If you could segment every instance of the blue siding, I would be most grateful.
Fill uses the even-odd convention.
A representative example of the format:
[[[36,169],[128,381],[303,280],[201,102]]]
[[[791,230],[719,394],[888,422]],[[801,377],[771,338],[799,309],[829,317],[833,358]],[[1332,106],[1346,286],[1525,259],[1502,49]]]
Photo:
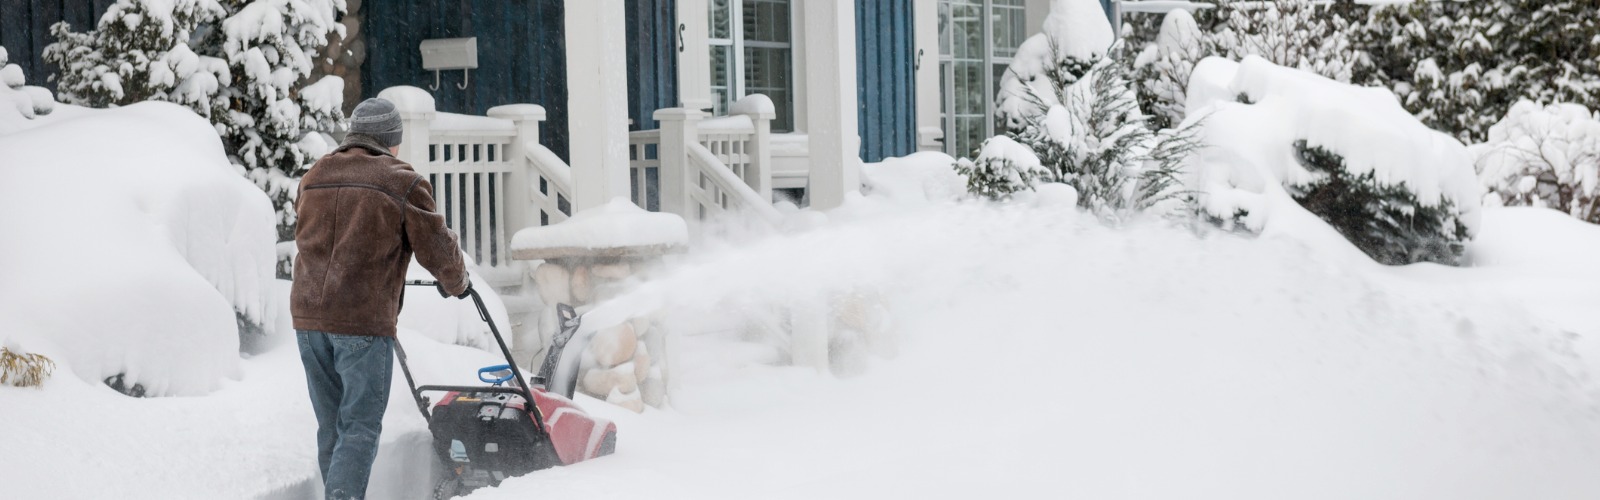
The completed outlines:
[[[369,52],[362,71],[363,91],[368,98],[391,86],[408,85],[426,89],[434,83],[434,73],[421,68],[420,41],[433,38],[478,37],[478,70],[472,70],[468,89],[457,89],[463,78],[462,71],[444,71],[439,89],[432,92],[439,111],[482,115],[493,106],[516,103],[532,103],[544,106],[549,115],[541,130],[541,142],[562,158],[568,159],[568,130],[563,0],[388,0],[364,2],[364,38]]]
[[[49,81],[49,76],[56,73],[56,68],[43,60],[42,54],[46,46],[55,41],[49,32],[49,27],[58,22],[67,21],[75,31],[81,32],[93,29],[98,19],[111,4],[113,0],[0,0],[0,46],[6,47],[9,63],[16,64],[24,70],[27,84],[56,89],[55,83]]]
[[[627,28],[626,32],[628,76],[629,114],[632,121],[631,130],[646,130],[658,128],[652,114],[658,109],[678,106],[677,89],[678,31],[675,0],[625,0]]]
[[[858,121],[861,144],[860,154],[864,161],[875,162],[887,157],[904,156],[915,151],[916,131],[914,70],[915,48],[911,0],[856,0],[857,35]],[[930,60],[938,60],[935,53]]]

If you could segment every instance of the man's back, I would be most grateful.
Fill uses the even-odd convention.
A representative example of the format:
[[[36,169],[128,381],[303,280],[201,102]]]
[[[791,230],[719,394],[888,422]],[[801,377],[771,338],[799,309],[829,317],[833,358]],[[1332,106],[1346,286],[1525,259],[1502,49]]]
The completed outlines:
[[[378,145],[352,141],[317,162],[302,180],[296,207],[300,217],[296,231],[297,249],[291,305],[295,328],[355,335],[394,336],[407,268],[414,251],[419,261],[454,295],[465,291],[467,278],[455,235],[445,227],[444,219],[435,213],[431,185],[419,174]]]

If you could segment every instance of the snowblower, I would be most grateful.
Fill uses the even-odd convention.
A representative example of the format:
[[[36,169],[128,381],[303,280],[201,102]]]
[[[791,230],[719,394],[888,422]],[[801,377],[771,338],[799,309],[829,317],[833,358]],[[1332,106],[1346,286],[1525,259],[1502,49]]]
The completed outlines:
[[[483,486],[496,486],[505,479],[560,465],[569,465],[615,452],[616,426],[609,421],[588,415],[572,401],[577,375],[577,362],[562,362],[562,354],[578,330],[581,319],[567,304],[556,304],[560,329],[554,340],[538,373],[531,379],[524,379],[497,327],[476,290],[469,292],[481,319],[487,323],[507,363],[478,369],[478,379],[489,386],[416,385],[408,366],[405,351],[396,344],[398,358],[410,390],[433,435],[433,449],[446,468],[433,496],[440,500],[461,496]],[[436,282],[413,280],[406,285],[434,287]],[[443,393],[437,404],[432,404],[425,393]]]

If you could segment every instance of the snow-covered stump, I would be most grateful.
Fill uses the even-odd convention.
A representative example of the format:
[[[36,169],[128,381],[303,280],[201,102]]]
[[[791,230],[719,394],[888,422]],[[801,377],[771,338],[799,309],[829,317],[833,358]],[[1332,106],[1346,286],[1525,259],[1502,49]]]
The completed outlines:
[[[551,338],[558,330],[555,304],[569,304],[583,315],[632,288],[658,264],[663,256],[682,251],[687,242],[687,228],[682,218],[672,214],[646,212],[624,199],[616,199],[606,205],[574,214],[573,218],[555,225],[525,229],[517,233],[512,244],[513,259],[539,262],[531,264],[531,277],[544,307],[539,320],[541,352],[548,353]],[[666,403],[667,364],[664,350],[666,331],[657,326],[654,310],[642,310],[607,317],[625,318],[613,325],[599,325],[581,357],[578,391],[640,413],[646,405],[660,407]]]

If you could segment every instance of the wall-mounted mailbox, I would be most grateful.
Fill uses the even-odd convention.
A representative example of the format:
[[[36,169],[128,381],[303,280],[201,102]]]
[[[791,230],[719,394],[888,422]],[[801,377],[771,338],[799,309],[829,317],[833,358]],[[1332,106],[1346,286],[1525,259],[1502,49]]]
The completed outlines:
[[[440,85],[440,71],[445,70],[463,70],[464,78],[463,83],[457,87],[464,90],[468,85],[470,78],[469,70],[478,68],[477,55],[477,45],[475,36],[467,38],[433,39],[421,41],[420,46],[424,69],[435,71],[435,84],[429,88],[436,91]]]

